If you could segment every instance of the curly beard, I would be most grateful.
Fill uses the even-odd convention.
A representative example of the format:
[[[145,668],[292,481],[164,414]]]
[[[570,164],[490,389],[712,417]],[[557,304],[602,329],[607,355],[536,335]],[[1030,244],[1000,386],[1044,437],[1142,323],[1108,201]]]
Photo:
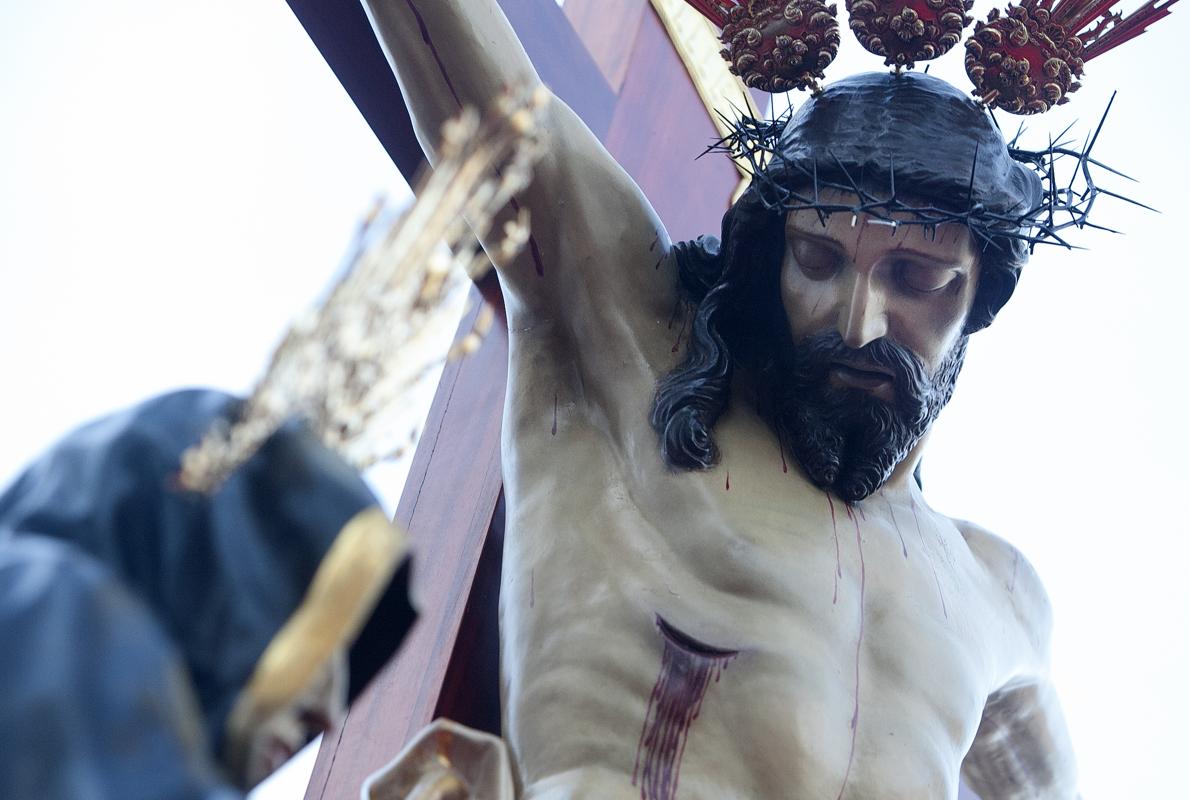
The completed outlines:
[[[876,340],[857,350],[846,345],[837,331],[824,331],[801,340],[775,357],[758,376],[757,397],[764,398],[759,411],[775,430],[783,448],[787,448],[812,483],[850,503],[862,500],[879,489],[929,429],[935,418],[951,397],[965,355],[967,336],[961,337],[932,376],[921,361],[906,348],[887,339]],[[895,394],[892,405],[861,389],[835,387],[828,376],[834,362],[843,362],[861,369],[890,370]]]

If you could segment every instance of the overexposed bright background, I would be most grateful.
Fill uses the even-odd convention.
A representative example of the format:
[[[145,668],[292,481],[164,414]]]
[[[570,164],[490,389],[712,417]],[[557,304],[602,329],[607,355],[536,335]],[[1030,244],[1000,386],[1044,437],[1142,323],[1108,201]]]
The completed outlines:
[[[282,0],[216,0],[186,4],[131,0],[26,3],[0,0],[0,470],[1,484],[62,433],[91,417],[176,386],[209,385],[243,393],[251,384],[289,318],[312,301],[331,278],[375,196],[404,197],[405,184]],[[1190,587],[1187,513],[1179,504],[1190,489],[1186,338],[1190,282],[1181,233],[1190,223],[1190,167],[1181,138],[1190,125],[1186,107],[1190,8],[1180,7],[1143,38],[1090,64],[1085,86],[1062,111],[1027,122],[1037,145],[1077,116],[1079,137],[1096,122],[1113,88],[1122,90],[1097,148],[1100,157],[1142,181],[1133,187],[1116,178],[1105,182],[1162,210],[1153,215],[1101,197],[1102,220],[1128,235],[1078,234],[1088,252],[1044,250],[1030,264],[1017,294],[991,329],[974,337],[955,400],[940,421],[923,468],[927,494],[937,508],[991,528],[1020,546],[1044,577],[1056,611],[1055,672],[1080,758],[1086,800],[1185,797],[1190,791],[1180,775],[1190,706]],[[844,50],[828,77],[881,66],[844,32]],[[966,87],[959,54],[954,52],[930,69]],[[391,505],[401,485],[399,469],[375,483]],[[301,797],[301,777],[269,796]]]

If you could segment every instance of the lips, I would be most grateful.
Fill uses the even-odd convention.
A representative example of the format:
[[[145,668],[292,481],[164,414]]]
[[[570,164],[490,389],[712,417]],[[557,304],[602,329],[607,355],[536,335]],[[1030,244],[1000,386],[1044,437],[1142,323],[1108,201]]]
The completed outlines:
[[[877,367],[866,365],[862,367],[835,360],[830,366],[831,372],[836,374],[845,381],[874,385],[884,382],[891,382],[893,378],[891,371]]]
[[[879,368],[863,368],[837,361],[831,363],[829,374],[831,381],[838,386],[866,391],[887,402],[892,402],[894,394],[894,382],[892,374]]]

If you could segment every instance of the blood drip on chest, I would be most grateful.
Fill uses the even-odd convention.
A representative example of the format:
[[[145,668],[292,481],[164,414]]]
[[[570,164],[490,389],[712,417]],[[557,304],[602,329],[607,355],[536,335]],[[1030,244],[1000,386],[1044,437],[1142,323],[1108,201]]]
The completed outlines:
[[[718,682],[727,665],[739,652],[712,647],[687,636],[657,615],[656,624],[663,638],[662,665],[650,697],[638,745],[631,784],[639,787],[641,800],[673,800],[677,794],[680,767],[692,723],[698,718],[705,695],[712,682]]]
[[[846,508],[847,516],[854,522],[855,528],[860,580],[858,604],[859,608],[859,628],[856,642],[854,676],[854,698],[853,713],[849,724],[851,741],[846,771],[836,800],[842,800],[849,781],[854,761],[860,711],[860,702],[861,660],[865,623],[866,567],[863,550],[862,536],[858,517],[849,504]]]
[[[908,560],[908,555],[907,546],[897,520],[891,501],[884,495],[883,490],[879,493],[885,499],[888,506],[890,520],[891,520],[902,545],[903,557]]]
[[[917,510],[916,502],[911,500],[911,508],[913,515],[915,524],[921,543],[923,552],[931,569],[940,600],[942,610],[944,614],[944,618],[948,619],[948,614],[945,599],[934,562],[927,547]]]
[[[828,493],[826,496],[829,504],[836,555],[836,569],[834,573],[834,589],[833,593],[832,604],[837,604],[838,596],[838,582],[842,575],[841,564],[841,556],[837,525],[837,518],[832,498]]]

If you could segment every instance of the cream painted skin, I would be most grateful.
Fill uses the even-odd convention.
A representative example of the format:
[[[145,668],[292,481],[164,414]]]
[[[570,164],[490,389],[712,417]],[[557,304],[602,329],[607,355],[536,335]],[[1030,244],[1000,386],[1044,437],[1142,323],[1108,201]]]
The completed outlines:
[[[786,472],[773,433],[737,395],[714,431],[723,459],[713,471],[674,473],[665,468],[648,418],[655,384],[678,360],[668,322],[676,300],[674,264],[654,265],[671,243],[646,198],[568,108],[554,101],[546,115],[552,143],[520,205],[530,210],[544,277],[526,253],[500,269],[510,325],[510,366],[504,430],[504,475],[508,514],[501,605],[504,731],[513,755],[520,796],[528,798],[654,798],[662,795],[632,784],[650,700],[662,668],[664,642],[657,617],[706,646],[739,652],[708,687],[682,750],[677,798],[948,799],[956,795],[960,768],[985,799],[1075,796],[1070,748],[1046,673],[1049,609],[1041,584],[1027,562],[1007,543],[982,529],[932,512],[910,476],[918,451],[899,466],[882,491],[850,509],[808,483],[791,462]],[[933,366],[958,335],[978,278],[969,243],[959,234],[920,235],[834,217],[824,231],[795,216],[788,224],[839,258],[829,269],[811,247],[799,263],[796,236],[782,273],[782,295],[796,336],[834,326],[853,344],[877,333],[896,339]],[[510,83],[537,83],[536,74],[493,0],[368,0],[373,19],[390,56],[424,146],[463,101],[483,105]],[[932,264],[911,274],[896,265],[909,249],[920,250]],[[837,380],[872,380],[843,371]]]
[[[782,298],[795,342],[824,330],[836,329],[847,346],[858,349],[885,336],[915,353],[932,375],[958,341],[978,283],[979,261],[969,233],[963,226],[948,225],[929,232],[917,225],[889,226],[882,220],[835,213],[822,222],[816,213],[790,213],[786,227],[786,254],[781,276]],[[841,384],[866,390],[891,403],[891,381],[841,365],[830,378]],[[823,192],[824,202],[845,202],[842,192]]]

